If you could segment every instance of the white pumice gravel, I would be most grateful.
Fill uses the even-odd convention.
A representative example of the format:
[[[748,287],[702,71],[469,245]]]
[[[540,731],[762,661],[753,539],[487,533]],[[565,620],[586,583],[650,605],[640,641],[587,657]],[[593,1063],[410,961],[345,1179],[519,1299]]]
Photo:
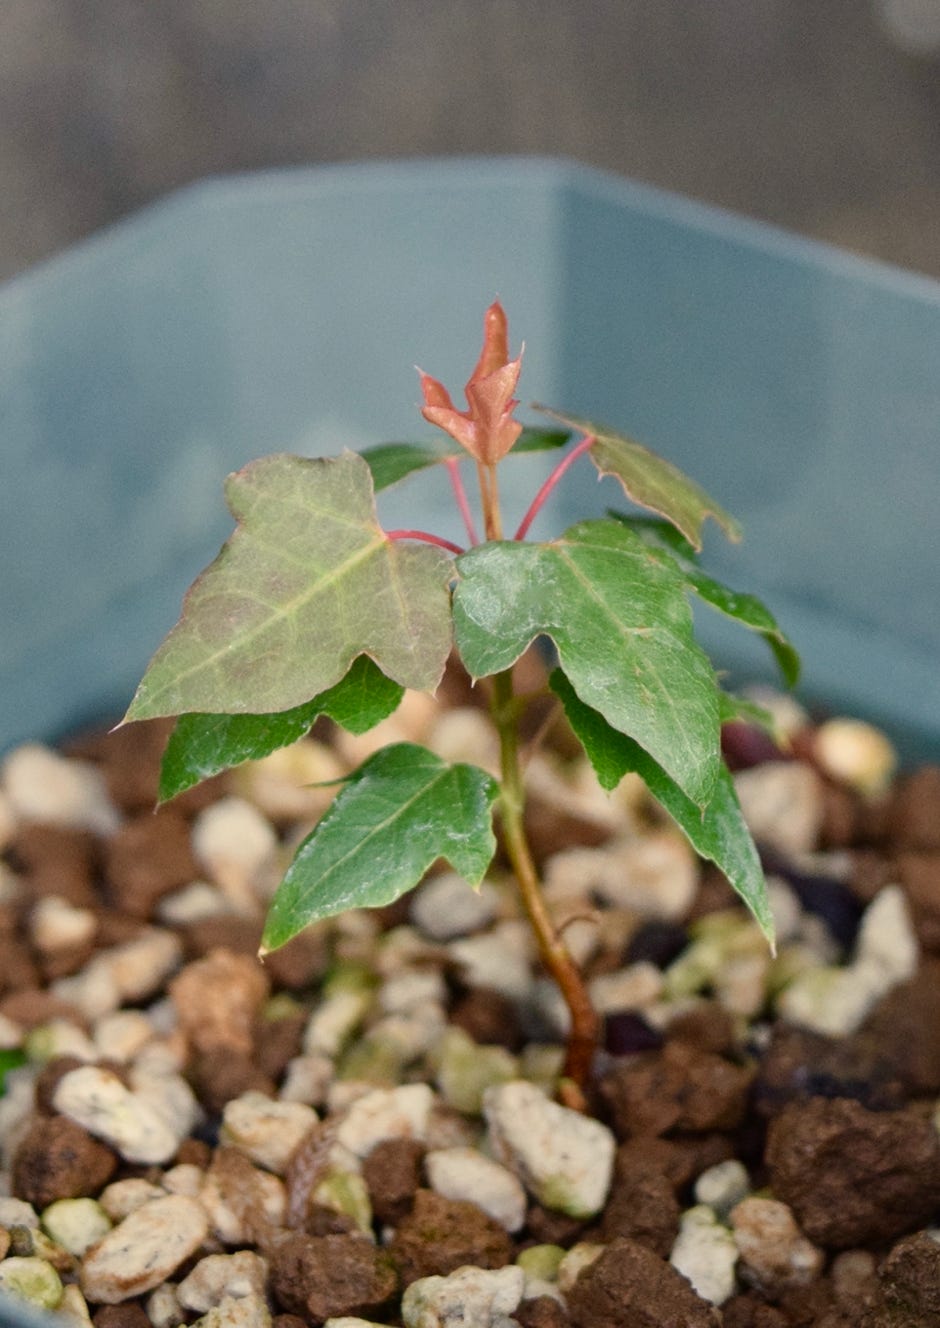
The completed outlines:
[[[493,886],[485,881],[478,890],[472,889],[464,879],[455,873],[447,872],[433,878],[422,885],[413,893],[409,911],[412,922],[427,936],[433,940],[443,942],[471,934],[488,926],[496,918],[500,897]]]
[[[89,1250],[82,1265],[80,1284],[87,1299],[106,1304],[116,1304],[151,1290],[166,1280],[200,1248],[208,1233],[208,1223],[205,1211],[200,1203],[184,1196],[166,1195],[148,1202],[136,1209]]]
[[[718,1307],[734,1294],[736,1287],[735,1266],[738,1259],[738,1250],[733,1235],[718,1219],[714,1211],[706,1205],[700,1204],[685,1211],[680,1220],[680,1229],[670,1254],[670,1264],[688,1279],[699,1296]]]
[[[532,989],[533,979],[527,945],[520,949],[517,929],[495,927],[489,931],[463,937],[447,944],[447,952],[450,960],[457,966],[467,986],[487,988],[499,992],[514,1001],[523,1001]]]
[[[848,717],[835,717],[820,724],[814,733],[813,750],[815,758],[826,774],[868,798],[874,798],[883,794],[889,785],[898,764],[898,755],[893,745],[883,731],[864,721]]]
[[[402,1317],[406,1328],[454,1328],[458,1325],[471,1325],[475,1328],[495,1328],[519,1307],[525,1288],[525,1274],[521,1268],[511,1265],[494,1271],[471,1267],[462,1268],[446,1276],[433,1276],[417,1280],[408,1287],[402,1299]]]
[[[514,1171],[531,1194],[546,1207],[580,1219],[595,1215],[604,1206],[610,1186],[616,1144],[613,1134],[603,1123],[552,1102],[535,1086],[521,1079],[489,1088],[484,1095],[484,1113],[494,1156]]]
[[[0,1262],[0,1292],[24,1301],[41,1310],[56,1310],[61,1302],[63,1294],[63,1283],[57,1271],[44,1259],[34,1256],[23,1256],[9,1255]]]
[[[225,1297],[218,1305],[211,1308],[203,1315],[193,1321],[192,1328],[253,1328],[268,1328],[272,1321],[271,1311],[264,1296],[253,1294],[243,1297]]]
[[[520,1229],[525,1221],[527,1202],[526,1192],[515,1174],[471,1146],[428,1151],[425,1157],[425,1168],[431,1188],[444,1197],[474,1203],[511,1233]]]
[[[385,1014],[404,1014],[429,1003],[440,1005],[446,998],[446,985],[441,971],[437,968],[421,969],[404,969],[387,978],[378,990],[378,1006]]]
[[[283,1174],[290,1156],[302,1140],[318,1122],[317,1113],[306,1104],[273,1099],[260,1092],[250,1090],[225,1104],[219,1138],[225,1143],[235,1146],[261,1167],[276,1174]]]
[[[120,826],[120,816],[110,798],[100,771],[92,764],[65,757],[41,744],[27,743],[11,751],[0,768],[0,776],[7,804],[17,821],[46,823],[63,827],[88,830],[101,835],[110,835]]]
[[[553,854],[545,867],[546,895],[552,901],[597,899],[614,908],[627,908],[646,917],[668,919],[681,917],[690,906],[699,880],[699,866],[686,841],[676,831],[654,831],[646,836],[621,838],[599,848],[570,848]]]
[[[365,1093],[351,1104],[336,1128],[336,1136],[339,1142],[357,1157],[365,1157],[377,1143],[394,1138],[427,1139],[430,1115],[434,1102],[434,1094],[427,1084],[417,1083],[389,1089],[374,1089]]]
[[[708,1205],[721,1219],[726,1218],[731,1209],[749,1194],[751,1187],[750,1180],[746,1167],[737,1159],[732,1158],[709,1167],[699,1175],[694,1186],[694,1195],[698,1204]]]
[[[110,1230],[113,1224],[101,1204],[92,1198],[67,1198],[56,1201],[43,1210],[41,1217],[42,1227],[53,1241],[74,1255],[81,1256]]]
[[[318,1054],[335,1058],[360,1025],[371,1007],[374,999],[372,991],[368,989],[338,991],[319,1004],[310,1017],[306,1026],[303,1039],[303,1051],[307,1054]]]
[[[191,839],[194,856],[209,878],[222,892],[236,910],[254,916],[267,892],[264,877],[270,872],[277,855],[277,836],[270,822],[254,805],[242,798],[231,796],[221,799],[200,812],[193,823]]]
[[[267,1272],[267,1262],[263,1257],[252,1251],[245,1250],[230,1254],[213,1254],[203,1257],[176,1287],[176,1295],[180,1305],[189,1310],[203,1313],[218,1305],[226,1298],[241,1298],[264,1295]]]
[[[128,1162],[158,1165],[167,1162],[175,1153],[186,1134],[173,1127],[160,1107],[151,1103],[142,1095],[129,1090],[113,1072],[98,1066],[88,1065],[69,1071],[58,1082],[53,1097],[54,1108],[80,1124],[92,1134],[109,1144]]]
[[[885,886],[875,897],[864,913],[857,937],[854,958],[845,966],[811,965],[795,976],[779,995],[776,1005],[777,1012],[795,1023],[830,1036],[846,1036],[856,1031],[874,1007],[891,989],[915,974],[919,959],[919,949],[904,894],[898,886]]]
[[[206,1174],[197,1199],[207,1216],[213,1236],[224,1245],[233,1247],[252,1243],[252,1234],[244,1213],[235,1209],[222,1193],[217,1177],[211,1171]],[[258,1168],[253,1179],[253,1192],[257,1202],[251,1213],[252,1221],[259,1218],[273,1226],[283,1226],[287,1204],[287,1197],[283,1181],[280,1177]]]
[[[56,895],[48,895],[39,900],[30,912],[29,928],[31,941],[42,953],[49,955],[59,951],[91,942],[99,925],[93,910],[73,906],[66,900]]]
[[[741,1276],[746,1283],[772,1295],[778,1295],[788,1289],[807,1284],[816,1277],[826,1257],[801,1231],[792,1211],[786,1204],[771,1198],[750,1195],[734,1207],[730,1214],[733,1238],[740,1253]]]
[[[753,836],[759,841],[792,859],[812,851],[816,845],[823,816],[823,792],[821,779],[809,765],[793,761],[771,761],[740,772],[734,776],[735,786],[744,817]]]

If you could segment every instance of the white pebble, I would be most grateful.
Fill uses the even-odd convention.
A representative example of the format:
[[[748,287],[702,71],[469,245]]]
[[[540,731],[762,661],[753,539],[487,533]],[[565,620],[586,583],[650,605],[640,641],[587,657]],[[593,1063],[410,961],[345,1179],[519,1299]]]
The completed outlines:
[[[265,1296],[253,1293],[243,1297],[225,1297],[222,1301],[192,1323],[191,1328],[269,1328],[272,1321],[272,1315]]]
[[[434,1096],[427,1084],[417,1083],[389,1089],[374,1089],[364,1094],[352,1103],[337,1126],[337,1140],[359,1158],[365,1157],[377,1143],[390,1138],[408,1138],[422,1140],[426,1138]]]
[[[364,1018],[373,1003],[373,993],[366,989],[341,990],[330,996],[312,1012],[304,1031],[302,1051],[306,1054],[321,1054],[328,1057],[337,1056]]]
[[[189,1163],[180,1163],[165,1171],[161,1180],[162,1188],[170,1193],[181,1194],[197,1198],[201,1190],[205,1175],[204,1170],[195,1164]]]
[[[116,1223],[122,1221],[134,1211],[151,1200],[163,1197],[165,1192],[162,1187],[141,1177],[128,1177],[108,1184],[101,1192],[98,1201],[111,1222]]]
[[[874,797],[886,791],[896,769],[898,760],[896,751],[883,731],[864,721],[853,718],[837,717],[824,722],[816,730],[813,741],[814,756],[826,774],[866,797]]]
[[[64,1286],[62,1298],[56,1310],[58,1323],[64,1328],[65,1325],[74,1325],[74,1328],[91,1328],[92,1321],[89,1309],[83,1294],[78,1286],[72,1282]]]
[[[403,969],[386,979],[378,991],[378,1002],[381,1010],[388,1014],[403,1014],[431,1002],[439,1005],[447,1000],[446,984],[439,968]]]
[[[750,1178],[744,1165],[738,1159],[729,1159],[706,1169],[700,1174],[695,1183],[694,1194],[698,1204],[705,1204],[722,1218],[750,1192]]]
[[[26,744],[10,752],[0,771],[8,803],[17,819],[88,830],[103,835],[114,834],[120,823],[120,817],[108,794],[105,782],[99,770],[89,763],[65,757],[40,744]]]
[[[96,1061],[99,1055],[97,1048],[85,1032],[69,1019],[55,1018],[33,1028],[26,1036],[24,1047],[30,1059],[42,1064],[60,1056],[72,1056],[85,1061]]]
[[[47,895],[38,900],[30,913],[29,922],[30,935],[33,943],[42,953],[49,954],[91,941],[99,924],[92,910],[75,907],[59,896]]]
[[[823,815],[823,794],[821,779],[809,765],[795,761],[772,761],[736,773],[734,782],[745,820],[755,840],[793,859],[812,851],[816,848]]]
[[[90,1301],[108,1304],[119,1303],[150,1290],[167,1280],[178,1267],[198,1250],[208,1234],[207,1216],[200,1203],[184,1196],[167,1195],[148,1202],[137,1209],[89,1250],[82,1265],[80,1276],[82,1290]]]
[[[260,1092],[249,1090],[225,1105],[220,1133],[220,1140],[236,1147],[262,1168],[283,1176],[291,1154],[318,1121],[317,1113],[307,1104],[273,1099]]]
[[[15,835],[17,826],[17,818],[9,798],[0,787],[0,853],[8,847]]]
[[[674,1268],[689,1280],[697,1294],[714,1305],[720,1305],[735,1292],[735,1273],[738,1251],[733,1236],[717,1219],[712,1209],[705,1205],[698,1205],[683,1213],[680,1223],[680,1230],[672,1249],[669,1261]]]
[[[150,927],[128,942],[102,951],[77,974],[50,984],[52,993],[74,1004],[91,1020],[118,1009],[122,1003],[134,1004],[152,996],[182,961],[182,943],[175,934],[165,929]]]
[[[493,989],[516,1001],[524,1000],[530,992],[533,978],[527,950],[528,937],[520,937],[519,931],[505,924],[488,932],[457,939],[447,945],[448,956],[461,970],[464,981],[470,986]]]
[[[156,914],[160,921],[169,925],[182,926],[207,919],[227,915],[233,912],[231,903],[217,887],[201,880],[192,882],[188,885],[161,898],[157,905]]]
[[[612,972],[598,975],[589,982],[589,992],[596,1011],[601,1015],[614,1012],[642,1010],[657,1001],[663,992],[663,979],[661,970],[654,964],[642,961]]]
[[[96,1020],[92,1029],[92,1038],[99,1055],[123,1063],[131,1061],[154,1036],[154,1028],[150,1019],[142,1011],[129,1009],[110,1012]]]
[[[472,889],[463,878],[454,873],[444,873],[422,884],[411,898],[410,911],[411,920],[424,934],[437,941],[448,941],[483,929],[495,918],[500,897],[492,886],[484,882],[479,890]]]
[[[63,1296],[63,1286],[58,1273],[47,1260],[34,1256],[9,1256],[0,1261],[0,1291],[44,1310],[56,1310]]]
[[[870,964],[882,972],[885,984],[885,993],[891,987],[912,978],[917,970],[919,959],[919,948],[905,895],[900,886],[890,885],[882,888],[867,907],[862,918],[856,942],[855,964]]]
[[[559,1291],[563,1294],[569,1292],[582,1272],[600,1257],[604,1250],[604,1245],[588,1241],[579,1241],[564,1253],[558,1264],[556,1280]]]
[[[226,1297],[237,1298],[264,1294],[267,1270],[266,1261],[254,1251],[245,1250],[230,1254],[212,1254],[201,1259],[192,1270],[177,1286],[176,1294],[180,1304],[190,1310],[203,1313],[216,1306]]]
[[[852,962],[844,967],[824,966],[811,967],[799,972],[779,996],[776,1005],[778,1013],[791,1021],[830,1036],[846,1036],[856,1031],[871,1011],[889,990],[916,973],[919,954],[918,946],[904,895],[899,886],[886,886],[879,892],[864,913]]]
[[[277,854],[277,836],[271,824],[254,805],[241,798],[230,796],[214,802],[197,816],[192,826],[191,845],[197,861],[212,880],[238,910],[252,913],[265,893],[263,877],[271,868]]]
[[[53,1098],[54,1109],[74,1120],[94,1135],[114,1147],[126,1161],[158,1165],[169,1160],[178,1148],[183,1136],[173,1130],[164,1115],[140,1095],[131,1091],[111,1072],[89,1064],[70,1071],[59,1080]]]
[[[112,1223],[101,1204],[92,1198],[66,1198],[55,1201],[42,1211],[42,1226],[51,1239],[74,1255],[81,1256],[92,1245],[102,1238],[112,1228]]]
[[[433,1276],[417,1280],[407,1288],[402,1299],[402,1317],[406,1328],[455,1328],[460,1324],[471,1325],[475,1328],[493,1328],[518,1308],[524,1291],[525,1275],[521,1268],[511,1265],[494,1271],[471,1267],[464,1267],[445,1277]]]
[[[272,1226],[283,1226],[287,1200],[283,1181],[272,1173],[257,1169],[252,1179],[252,1191],[257,1201],[250,1216],[241,1211],[244,1205],[231,1206],[225,1197],[217,1176],[209,1169],[199,1194],[199,1201],[208,1216],[213,1235],[225,1245],[239,1246],[251,1243],[254,1237],[253,1229],[257,1218]]]
[[[489,1088],[484,1095],[484,1110],[494,1155],[513,1170],[536,1199],[546,1207],[579,1218],[593,1216],[603,1207],[611,1182],[615,1145],[613,1133],[602,1123],[550,1101],[538,1088],[522,1079]]]
[[[33,1206],[24,1200],[5,1195],[0,1197],[0,1228],[8,1229],[15,1226],[20,1226],[32,1229],[38,1229],[40,1225],[40,1219]]]
[[[334,1063],[328,1056],[310,1054],[296,1057],[289,1061],[285,1073],[279,1093],[280,1100],[303,1103],[315,1107],[321,1106],[325,1102],[328,1090],[335,1071]]]
[[[546,866],[546,893],[551,900],[595,898],[612,907],[631,910],[646,917],[676,919],[684,916],[691,904],[699,879],[698,862],[688,843],[678,832],[664,830],[645,835],[618,840],[600,848],[571,848],[552,855]]]
[[[178,1328],[188,1317],[178,1301],[175,1284],[168,1282],[156,1288],[145,1301],[145,1308],[152,1328]]]
[[[515,1232],[524,1225],[527,1203],[525,1191],[516,1176],[508,1169],[471,1147],[456,1147],[429,1151],[425,1157],[425,1167],[431,1188],[445,1198],[473,1202],[508,1231]]]
[[[823,1252],[812,1244],[802,1233],[790,1208],[778,1200],[751,1196],[740,1202],[730,1213],[734,1239],[740,1254],[742,1278],[753,1286],[771,1295],[776,1295],[790,1288],[809,1284],[818,1274],[824,1261]]]

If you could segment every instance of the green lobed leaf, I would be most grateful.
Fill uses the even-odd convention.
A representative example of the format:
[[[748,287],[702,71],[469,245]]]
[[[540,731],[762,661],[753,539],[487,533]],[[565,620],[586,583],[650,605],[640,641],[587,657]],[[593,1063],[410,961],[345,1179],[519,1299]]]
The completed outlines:
[[[315,459],[279,455],[258,460],[228,478],[225,497],[239,525],[212,565],[198,577],[185,598],[182,616],[152,659],[125,718],[132,720],[187,713],[259,714],[293,709],[341,681],[358,655],[369,654],[386,676],[405,687],[433,691],[441,677],[450,648],[450,557],[434,546],[388,540],[377,521],[370,469],[358,455],[348,452],[337,458]]]
[[[781,629],[774,616],[756,595],[733,590],[704,572],[695,560],[695,551],[679,532],[664,522],[612,512],[610,515],[635,531],[645,542],[667,553],[681,570],[690,588],[703,602],[763,637],[773,654],[786,684],[792,688],[799,680],[801,661],[798,653]]]
[[[441,439],[430,442],[395,442],[380,444],[362,450],[360,454],[370,467],[376,492],[382,491],[412,474],[439,464],[450,458],[466,458],[467,454],[459,444]],[[571,435],[567,430],[536,428],[524,428],[512,449],[514,454],[546,450],[562,447]]]
[[[582,702],[561,669],[554,669],[548,680],[552,689],[561,699],[568,719],[605,789],[611,790],[628,771],[638,773],[652,793],[685,834],[698,854],[716,864],[752,913],[771,945],[774,939],[774,929],[765,880],[756,848],[745,822],[730,773],[722,763],[711,797],[703,809],[692,802],[669,775],[639,744],[610,726],[601,714]]]
[[[476,547],[456,560],[459,577],[454,595],[454,625],[457,648],[472,677],[486,676],[510,667],[536,637],[546,634],[555,642],[562,667],[582,701],[600,711],[611,725],[641,743],[695,803],[704,804],[710,796],[720,765],[718,690],[712,667],[695,640],[685,581],[670,561],[621,524],[604,519],[580,522],[551,543],[492,542]]]
[[[444,858],[472,885],[479,886],[496,850],[492,824],[492,805],[497,794],[497,784],[487,772],[467,764],[449,764],[421,746],[400,742],[376,752],[354,772],[329,809],[299,849],[274,898],[263,930],[261,954],[279,948],[310,923],[355,908],[384,906],[414,887],[437,858]]]
[[[617,479],[630,501],[657,513],[675,525],[697,551],[702,545],[701,531],[705,518],[711,516],[730,540],[737,541],[741,536],[740,525],[704,489],[673,464],[639,443],[617,433],[605,425],[562,414],[544,407],[537,407],[568,426],[596,439],[588,451],[601,476],[610,475]]]
[[[158,801],[165,802],[203,780],[249,760],[257,760],[302,738],[320,715],[326,715],[352,733],[363,734],[390,715],[398,707],[404,688],[387,678],[367,656],[360,656],[340,682],[306,703],[286,711],[259,715],[185,714],[177,720],[162,758]]]

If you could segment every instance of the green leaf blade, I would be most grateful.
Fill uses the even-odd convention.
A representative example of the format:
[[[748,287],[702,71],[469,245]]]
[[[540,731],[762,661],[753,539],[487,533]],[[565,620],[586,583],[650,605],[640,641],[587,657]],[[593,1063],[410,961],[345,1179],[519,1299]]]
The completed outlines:
[[[614,728],[633,737],[656,758],[695,803],[704,804],[710,795],[720,767],[718,689],[710,663],[695,642],[683,578],[656,552],[615,521],[582,521],[552,543],[495,542],[479,546],[457,559],[459,577],[454,596],[454,623],[457,648],[469,672],[477,678],[509,668],[535,638],[545,634],[555,642],[563,669],[584,702],[601,712]]]
[[[257,714],[291,710],[341,681],[358,655],[369,654],[386,676],[405,687],[433,691],[441,677],[451,643],[449,580],[453,572],[450,558],[437,547],[388,540],[378,523],[369,468],[359,456],[346,452],[338,458],[310,459],[282,455],[260,459],[228,478],[225,494],[239,525],[213,564],[199,576],[185,598],[182,616],[152,659],[125,718],[132,720],[187,713]]]
[[[550,686],[563,703],[566,715],[603,785],[609,792],[628,771],[638,773],[654,796],[674,820],[700,856],[715,863],[753,915],[771,946],[774,940],[774,928],[765,879],[754,842],[744,820],[730,773],[722,764],[711,798],[703,809],[696,805],[640,744],[609,726],[603,716],[583,703],[561,669],[554,670],[549,679]]]
[[[261,942],[261,953],[279,948],[311,922],[351,909],[389,904],[415,886],[438,857],[444,858],[473,886],[480,884],[496,850],[492,824],[492,805],[498,792],[496,782],[484,771],[466,764],[450,765],[414,743],[398,743],[377,752],[359,767],[297,853],[272,902]]]
[[[178,718],[162,758],[158,798],[163,803],[206,779],[250,760],[258,760],[304,736],[319,716],[324,714],[354,734],[363,734],[389,716],[399,705],[405,689],[385,676],[367,656],[359,656],[341,682],[306,703],[291,710],[260,715],[186,714]]]
[[[730,540],[737,541],[742,537],[739,523],[694,481],[673,464],[644,446],[599,423],[550,411],[545,411],[562,423],[596,439],[588,451],[601,476],[609,475],[617,479],[629,499],[640,506],[656,512],[674,525],[698,551],[702,545],[702,526],[707,517],[712,517]]]
[[[667,553],[681,570],[691,591],[712,608],[763,637],[774,657],[787,686],[792,687],[798,682],[801,669],[800,656],[780,627],[772,613],[756,595],[733,590],[702,570],[695,559],[694,551],[672,528],[660,522],[613,513],[612,517],[635,531],[646,543]]]

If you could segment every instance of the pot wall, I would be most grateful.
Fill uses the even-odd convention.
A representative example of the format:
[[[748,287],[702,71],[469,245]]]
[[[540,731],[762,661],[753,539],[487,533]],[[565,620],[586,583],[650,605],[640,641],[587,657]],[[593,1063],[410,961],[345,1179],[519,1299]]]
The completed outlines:
[[[940,285],[571,164],[541,160],[453,160],[301,169],[214,181],[190,188],[0,290],[0,416],[4,423],[4,483],[0,491],[0,551],[7,574],[0,590],[0,747],[122,710],[192,577],[214,554],[232,526],[220,498],[224,474],[257,455],[284,450],[316,454],[430,432],[417,415],[414,363],[457,387],[476,353],[482,310],[498,294],[509,311],[512,345],[526,341],[523,395],[600,418],[661,450],[699,479],[745,523],[746,541],[735,549],[709,544],[711,566],[733,584],[763,595],[805,654],[805,695],[885,722],[910,754],[940,752],[940,624],[934,502],[940,487]],[[535,535],[618,500],[612,480],[599,487],[587,464]],[[742,677],[770,675],[758,646],[703,618],[705,641]],[[390,520],[422,503],[422,525],[451,529],[441,487],[426,479],[382,508]],[[521,511],[538,477],[527,462],[517,501]]]

